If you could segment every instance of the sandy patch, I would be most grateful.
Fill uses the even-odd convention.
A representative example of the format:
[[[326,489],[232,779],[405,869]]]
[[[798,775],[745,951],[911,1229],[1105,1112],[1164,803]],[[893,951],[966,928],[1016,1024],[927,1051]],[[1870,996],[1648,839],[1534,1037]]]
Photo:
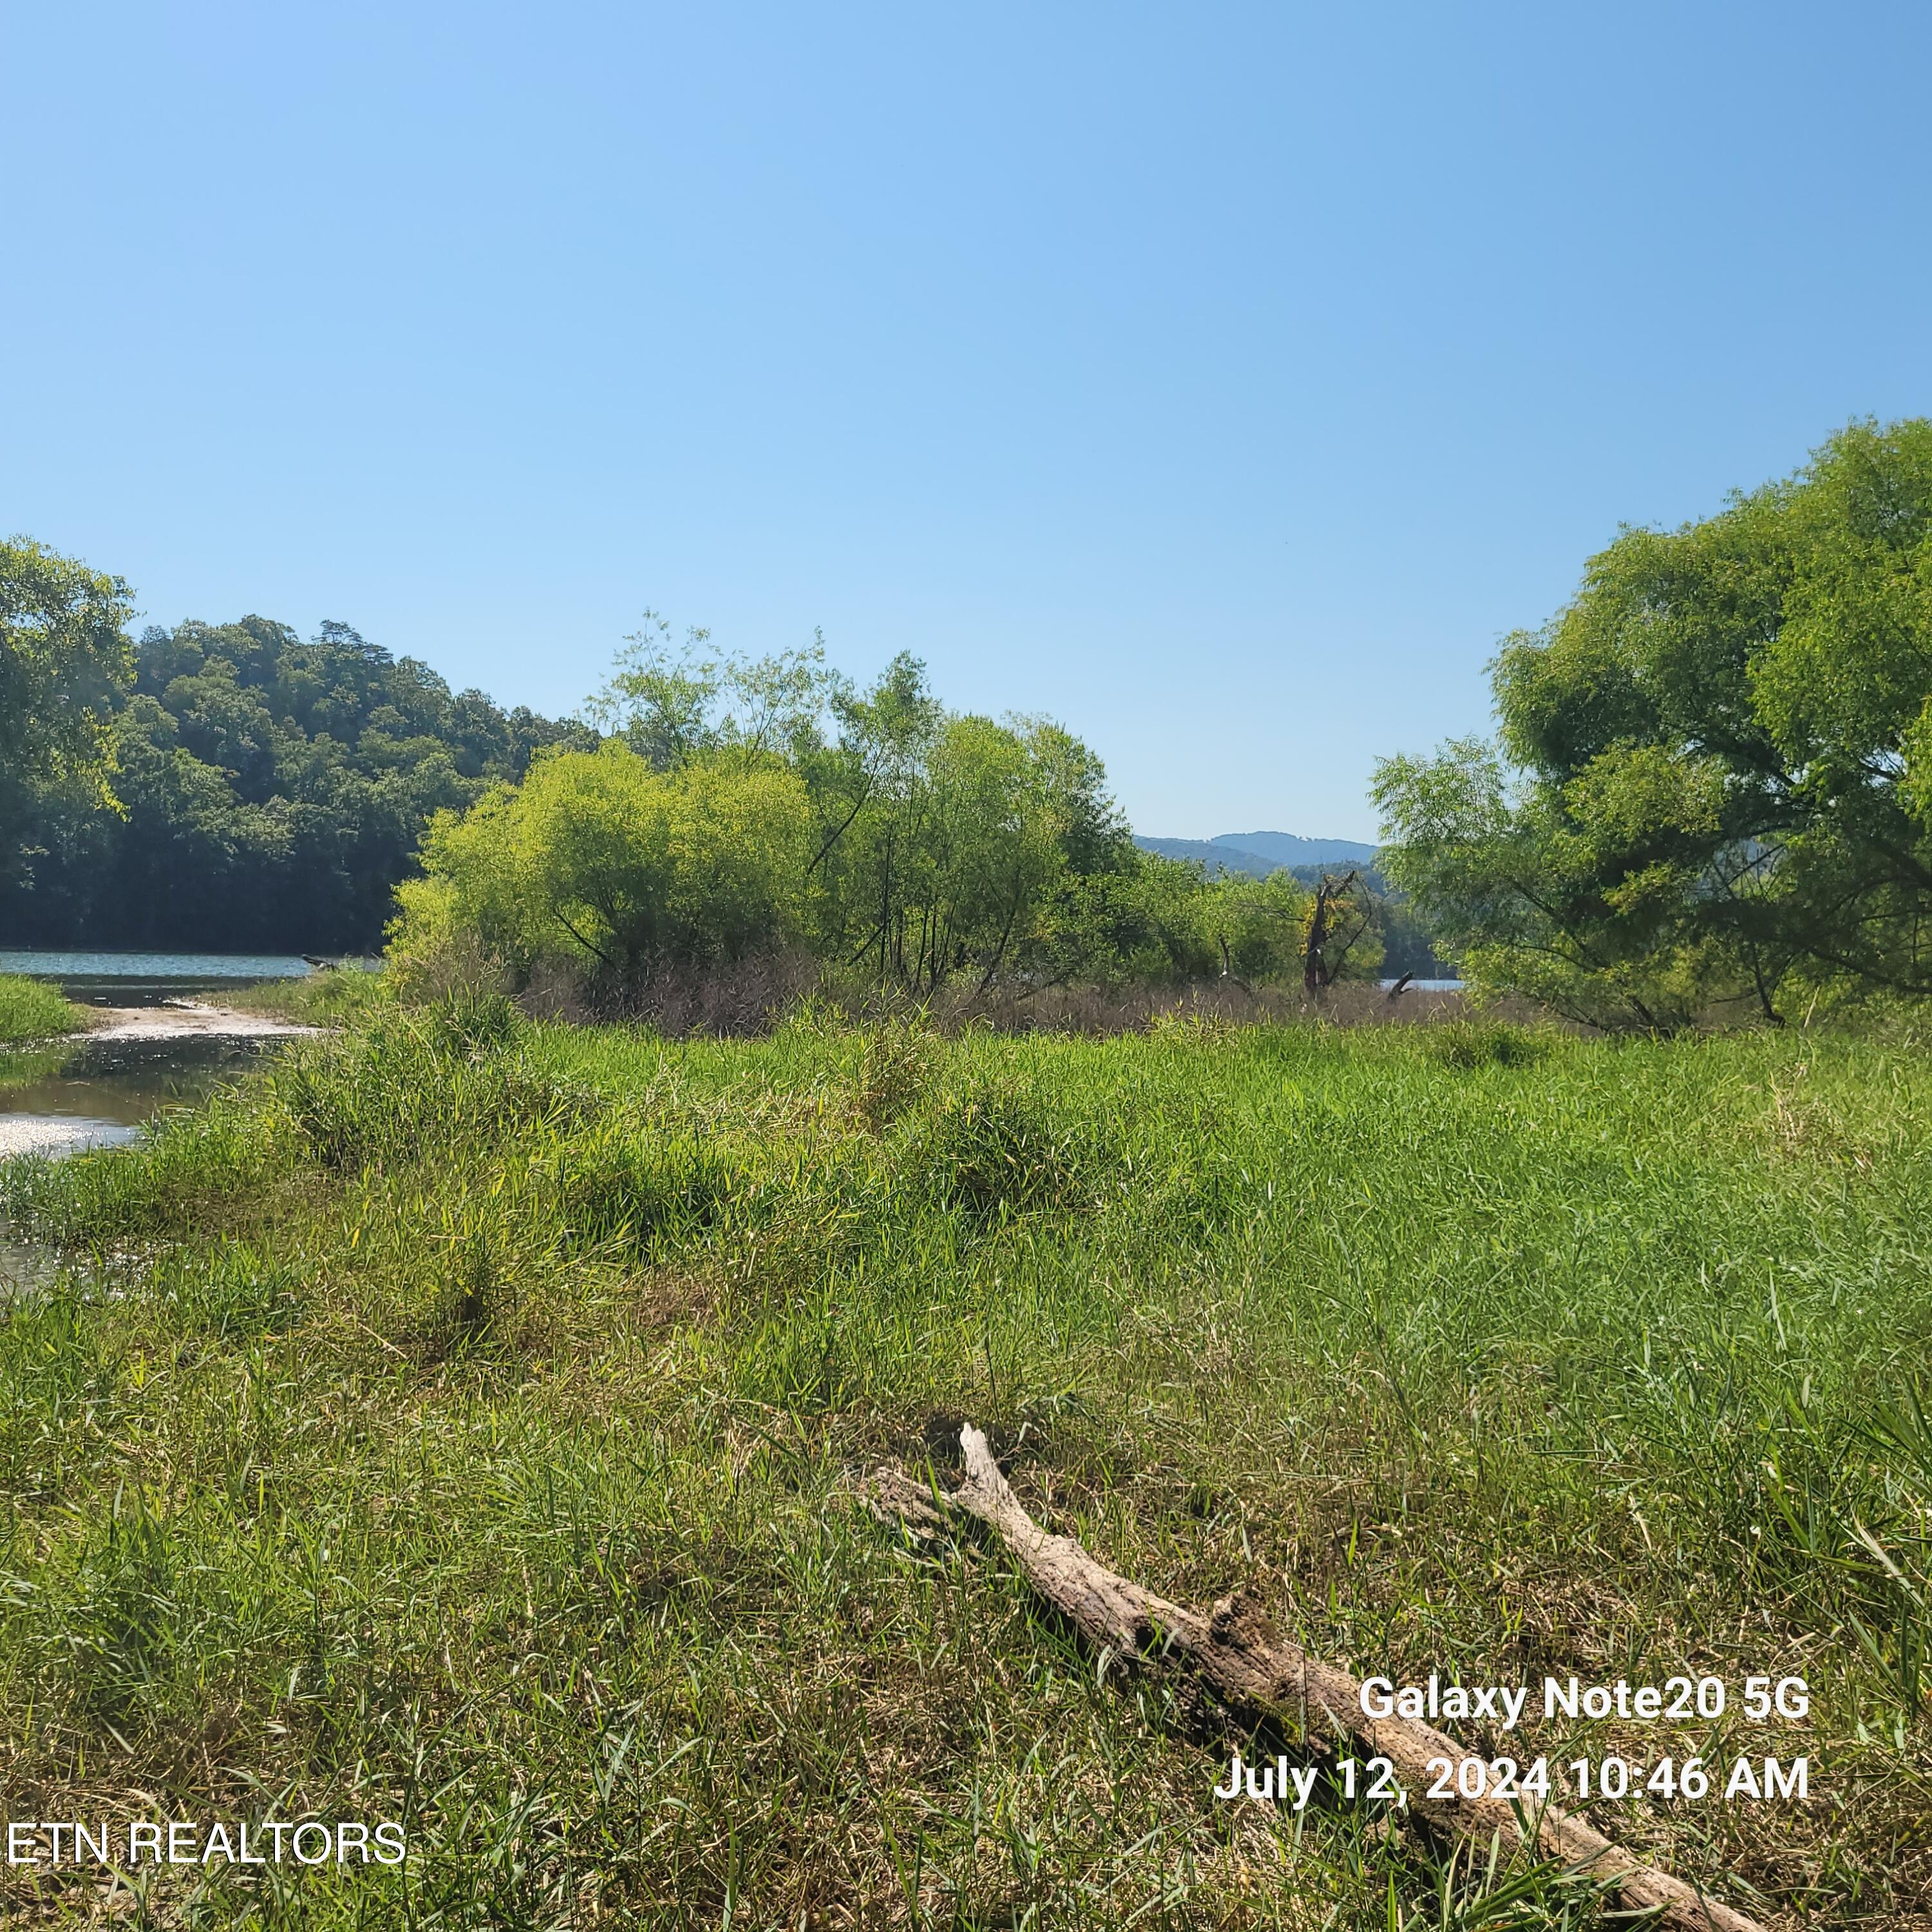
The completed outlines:
[[[304,1036],[320,1034],[322,1029],[269,1016],[188,1000],[169,1000],[156,1007],[96,1009],[100,1022],[77,1037],[102,1041],[156,1041],[190,1038],[221,1037],[252,1038]]]

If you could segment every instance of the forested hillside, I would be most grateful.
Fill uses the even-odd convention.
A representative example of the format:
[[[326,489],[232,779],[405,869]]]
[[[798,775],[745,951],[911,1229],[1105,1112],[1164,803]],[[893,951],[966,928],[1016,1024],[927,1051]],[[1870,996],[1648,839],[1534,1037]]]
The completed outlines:
[[[438,809],[466,808],[495,780],[520,778],[539,746],[590,739],[584,728],[500,707],[478,691],[457,692],[420,660],[396,658],[345,624],[328,622],[307,642],[288,626],[252,615],[232,624],[150,627],[134,647],[134,682],[114,694],[109,731],[112,802],[93,790],[50,781],[33,790],[0,878],[0,934],[12,944],[342,952],[379,949],[396,882],[410,872],[426,823]]]

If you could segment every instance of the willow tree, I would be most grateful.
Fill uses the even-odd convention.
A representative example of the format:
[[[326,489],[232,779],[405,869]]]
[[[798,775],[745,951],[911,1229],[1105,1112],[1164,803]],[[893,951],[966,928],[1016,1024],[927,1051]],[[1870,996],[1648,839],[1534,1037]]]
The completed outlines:
[[[1809,466],[1674,532],[1632,529],[1590,561],[1577,598],[1540,631],[1508,639],[1492,667],[1497,737],[1454,742],[1432,758],[1385,760],[1376,782],[1388,844],[1379,860],[1480,982],[1532,994],[1594,1023],[1668,1028],[1727,1006],[1778,1021],[1793,993],[1932,994],[1932,422],[1853,424],[1816,452]]]
[[[556,752],[538,758],[520,784],[493,786],[466,814],[442,813],[432,822],[422,850],[424,875],[398,888],[400,915],[391,927],[392,954],[404,981],[433,979],[442,958],[464,936],[475,939],[488,957],[522,977],[547,958],[562,961],[614,992],[630,991],[662,967],[716,964],[785,945],[799,935],[803,862],[811,841],[808,799],[796,772],[772,755],[748,760],[713,752],[662,771],[620,740],[590,752]]]

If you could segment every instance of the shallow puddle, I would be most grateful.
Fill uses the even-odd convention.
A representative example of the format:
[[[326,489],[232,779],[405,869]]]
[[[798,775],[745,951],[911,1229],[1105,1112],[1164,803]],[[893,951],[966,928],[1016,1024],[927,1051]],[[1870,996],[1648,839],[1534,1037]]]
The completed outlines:
[[[151,1040],[81,1041],[68,1046],[0,1055],[0,1159],[17,1154],[63,1155],[132,1139],[144,1123],[166,1106],[190,1103],[256,1059],[264,1042],[256,1039],[210,1036]]]
[[[50,1250],[0,1238],[0,1301],[26,1291],[50,1285],[58,1272],[60,1262]]]
[[[0,1053],[0,1161],[20,1155],[58,1158],[131,1141],[158,1112],[197,1101],[220,1082],[248,1068],[273,1041],[262,1037],[190,1035],[171,1037],[86,1040]],[[62,1263],[56,1252],[23,1240],[0,1221],[0,1302],[52,1281]]]

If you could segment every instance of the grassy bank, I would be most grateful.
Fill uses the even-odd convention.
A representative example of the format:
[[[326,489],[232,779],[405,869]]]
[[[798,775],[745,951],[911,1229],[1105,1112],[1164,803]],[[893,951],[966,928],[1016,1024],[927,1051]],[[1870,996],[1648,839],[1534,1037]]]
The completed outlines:
[[[78,1030],[88,1024],[86,1012],[65,999],[57,990],[32,978],[0,974],[0,1043],[34,1040]]]
[[[271,979],[249,985],[221,996],[219,1004],[242,1011],[289,1020],[302,1024],[334,1028],[371,1016],[384,1002],[386,988],[382,973],[353,965],[315,970],[302,976]]]
[[[218,1865],[155,1882],[155,1922],[304,1927],[1578,1925],[1598,1922],[1588,1894],[1546,1873],[1507,1904],[1504,1877],[1444,1886],[1445,1848],[1368,1804],[1327,1798],[1304,1817],[1212,1798],[1239,1735],[1156,1675],[1105,1679],[988,1549],[910,1550],[858,1505],[856,1478],[882,1460],[945,1463],[961,1416],[989,1426],[1024,1497],[1115,1566],[1184,1602],[1245,1591],[1316,1650],[1366,1673],[1484,1684],[1720,1676],[1733,1687],[1723,1721],[1462,1729],[1516,1756],[1809,1754],[1808,1803],[1666,1804],[1642,1792],[1591,1808],[1601,1827],[1694,1877],[1742,1876],[1776,1925],[1932,1925],[1932,1763],[1922,1684],[1932,1447],[1909,1396],[1932,1339],[1932,1074],[1916,1053],[1792,1036],[1622,1046],[1479,1028],[1194,1028],[1099,1041],[790,1025],[766,1040],[669,1045],[638,1032],[534,1028],[486,1010],[374,1022],[289,1053],[266,1075],[130,1150],[10,1174],[0,1208],[110,1264],[11,1313],[0,1336],[0,1775],[14,1816],[322,1815],[407,1822],[408,1867],[243,1879]],[[1745,1677],[1807,1677],[1805,1722],[1752,1725],[1735,1708]],[[8,1871],[14,1910],[56,1921],[95,1901]]]

